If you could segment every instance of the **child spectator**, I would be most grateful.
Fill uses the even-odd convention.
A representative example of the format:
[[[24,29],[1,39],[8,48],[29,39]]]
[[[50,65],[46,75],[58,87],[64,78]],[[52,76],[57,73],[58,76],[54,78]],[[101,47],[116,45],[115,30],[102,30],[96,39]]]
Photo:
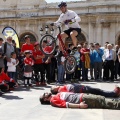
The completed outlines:
[[[16,87],[19,85],[11,78],[9,77],[8,76],[5,72],[4,74],[4,68],[0,67],[0,90],[4,92],[9,91],[7,90],[12,90]]]
[[[34,64],[34,62],[32,58],[30,57],[31,55],[29,50],[26,50],[25,52],[24,65],[25,65],[24,68],[24,84],[26,88],[27,84],[30,86],[32,86],[31,77],[32,79],[32,71],[33,71],[32,67]]]
[[[17,53],[13,52],[12,51],[10,61],[7,62],[8,70],[7,69],[8,75],[9,77],[15,80],[16,70],[16,66],[17,66],[19,62],[16,58],[16,54]],[[17,83],[17,80],[16,81]]]

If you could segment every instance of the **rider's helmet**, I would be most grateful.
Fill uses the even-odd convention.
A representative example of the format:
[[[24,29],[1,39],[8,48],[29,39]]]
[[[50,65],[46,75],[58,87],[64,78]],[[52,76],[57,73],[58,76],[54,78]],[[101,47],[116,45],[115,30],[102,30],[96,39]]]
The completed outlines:
[[[63,6],[67,6],[66,2],[62,2],[57,6],[60,8]]]

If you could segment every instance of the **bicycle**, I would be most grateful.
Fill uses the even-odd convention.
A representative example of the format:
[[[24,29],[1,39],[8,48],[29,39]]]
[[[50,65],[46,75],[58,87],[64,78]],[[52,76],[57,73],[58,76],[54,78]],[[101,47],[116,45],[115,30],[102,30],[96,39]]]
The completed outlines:
[[[41,38],[40,43],[40,49],[42,52],[44,54],[48,56],[50,56],[54,53],[56,46],[56,42],[58,38],[60,45],[61,43],[61,49],[62,47],[63,56],[65,57],[64,68],[65,66],[65,71],[69,74],[73,73],[75,70],[77,64],[76,59],[73,55],[68,54],[67,50],[63,41],[60,34],[61,34],[61,27],[59,26],[56,27],[59,29],[59,32],[56,38],[54,37],[52,37],[54,36],[50,34],[46,34]],[[45,42],[47,47],[50,51],[51,52],[46,52],[44,46],[44,42]]]

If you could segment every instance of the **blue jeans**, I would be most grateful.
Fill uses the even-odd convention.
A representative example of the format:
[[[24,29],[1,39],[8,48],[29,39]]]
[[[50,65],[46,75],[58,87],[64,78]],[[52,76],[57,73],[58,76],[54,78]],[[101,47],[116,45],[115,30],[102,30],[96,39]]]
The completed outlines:
[[[60,64],[62,65],[58,65],[58,82],[63,82],[64,78],[64,71],[65,73],[64,65]]]
[[[82,90],[83,93],[89,93],[97,95],[100,95],[106,97],[117,97],[117,93],[116,95],[115,91],[108,91],[102,90],[98,88],[93,88],[89,86],[84,86]]]
[[[15,80],[16,72],[8,72],[8,76],[14,80]]]

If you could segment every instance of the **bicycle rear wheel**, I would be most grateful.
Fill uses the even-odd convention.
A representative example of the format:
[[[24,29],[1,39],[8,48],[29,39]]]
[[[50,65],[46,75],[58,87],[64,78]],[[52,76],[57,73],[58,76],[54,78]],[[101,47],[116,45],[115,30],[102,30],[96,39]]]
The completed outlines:
[[[56,46],[56,41],[54,37],[51,35],[47,34],[43,36],[40,41],[40,49],[42,52],[42,53],[46,55],[50,55],[54,53]]]
[[[74,72],[76,68],[77,62],[76,63],[76,58],[73,56],[68,56],[70,57],[66,57],[68,58],[66,59],[64,64],[65,70],[68,74],[70,74]]]

